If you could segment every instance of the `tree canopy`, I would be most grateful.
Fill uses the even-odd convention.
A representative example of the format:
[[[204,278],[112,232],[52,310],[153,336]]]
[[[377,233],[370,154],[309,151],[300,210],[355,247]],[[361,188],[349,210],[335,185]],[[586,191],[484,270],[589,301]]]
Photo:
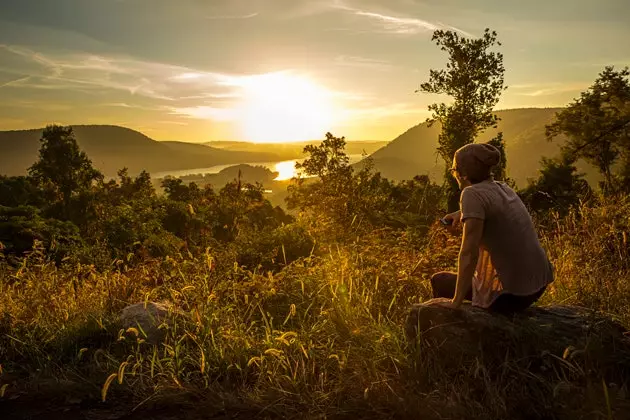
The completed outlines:
[[[556,120],[545,128],[549,141],[563,133],[568,139],[562,147],[563,153],[573,160],[582,159],[596,167],[604,178],[602,190],[606,193],[614,193],[618,188],[614,169],[615,165],[620,162],[625,166],[630,166],[630,84],[628,67],[617,71],[612,66],[608,66],[599,75],[592,86],[584,92],[565,109],[556,115]]]
[[[498,119],[493,111],[504,88],[504,77],[503,54],[490,50],[496,45],[500,46],[496,32],[486,29],[482,37],[474,39],[462,37],[455,31],[436,30],[431,38],[449,56],[446,69],[430,70],[429,81],[421,84],[419,91],[432,94],[449,95],[452,99],[452,104],[440,103],[431,104],[428,109],[434,114],[427,121],[431,124],[437,122],[441,123],[442,129],[438,139],[439,143],[438,152],[449,168],[456,150],[465,145],[474,141],[478,134],[490,127],[496,127]],[[459,198],[457,185],[448,174],[445,179],[450,180],[448,192],[448,206],[451,211],[457,209]]]

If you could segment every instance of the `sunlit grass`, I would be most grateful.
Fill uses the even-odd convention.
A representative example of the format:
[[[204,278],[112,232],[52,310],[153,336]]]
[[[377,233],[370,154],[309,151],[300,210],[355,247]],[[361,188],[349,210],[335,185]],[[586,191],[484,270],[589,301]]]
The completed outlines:
[[[436,354],[411,354],[402,329],[409,305],[430,298],[428,279],[432,272],[453,267],[458,243],[438,228],[431,230],[425,244],[413,244],[404,237],[382,233],[347,244],[321,247],[311,257],[298,260],[276,273],[248,271],[233,265],[222,252],[210,250],[200,258],[175,257],[127,268],[121,260],[111,272],[99,272],[88,266],[56,267],[35,252],[19,268],[4,268],[0,275],[0,356],[3,394],[46,378],[88,385],[92,396],[110,402],[131,396],[136,406],[173,395],[204,395],[209,404],[221,401],[223,408],[297,418],[307,412],[315,416],[410,417],[438,417],[436,412],[459,418],[498,418],[548,407],[556,413],[581,409],[575,400],[586,395],[579,382],[589,375],[575,366],[572,383],[564,377],[534,378],[509,360],[499,381],[482,366],[455,378],[442,376]],[[542,240],[557,270],[557,279],[544,298],[545,303],[577,304],[604,311],[630,324],[629,205],[618,205],[584,209],[544,231]],[[142,301],[167,301],[178,309],[161,345],[155,346],[144,340],[139,330],[123,331],[116,318],[123,306]],[[598,381],[596,394],[580,404],[595,404],[603,414],[628,402]],[[565,398],[554,403],[556,391]],[[517,408],[530,400],[531,408]]]

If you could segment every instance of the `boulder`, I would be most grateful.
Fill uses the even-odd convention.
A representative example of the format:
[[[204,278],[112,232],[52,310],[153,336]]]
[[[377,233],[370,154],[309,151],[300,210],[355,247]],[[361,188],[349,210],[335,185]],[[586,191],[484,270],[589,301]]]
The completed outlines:
[[[140,302],[128,306],[123,309],[120,315],[121,324],[125,330],[132,328],[138,330],[138,338],[145,339],[148,343],[156,344],[162,341],[166,334],[166,328],[172,325],[172,316],[174,312],[170,306],[164,303],[150,302]]]
[[[626,328],[608,317],[583,308],[572,306],[534,306],[523,312],[510,317],[497,314],[465,304],[458,310],[441,305],[449,299],[433,299],[424,303],[415,305],[411,308],[405,327],[406,336],[415,350],[420,352],[424,358],[433,357],[432,361],[437,363],[441,372],[461,372],[462,368],[478,366],[504,366],[506,361],[518,361],[526,369],[545,370],[545,364],[550,360],[575,367],[583,371],[592,370],[602,374],[617,377],[630,374],[630,336]]]

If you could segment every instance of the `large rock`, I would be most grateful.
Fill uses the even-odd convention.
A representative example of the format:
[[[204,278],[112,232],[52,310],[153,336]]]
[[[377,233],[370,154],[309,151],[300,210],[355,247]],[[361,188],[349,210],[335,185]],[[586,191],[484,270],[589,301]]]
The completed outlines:
[[[166,329],[172,325],[172,316],[174,312],[169,305],[161,303],[151,302],[143,302],[126,306],[121,313],[120,318],[123,328],[128,329],[132,328],[138,330],[138,336],[153,344],[163,341],[166,333]]]
[[[535,306],[520,314],[510,317],[499,315],[465,304],[459,310],[440,305],[447,299],[434,299],[412,307],[405,328],[407,338],[424,357],[434,356],[442,371],[455,371],[481,363],[486,366],[498,366],[509,360],[521,360],[527,368],[540,368],[544,370],[545,359],[570,363],[585,369],[593,369],[602,374],[616,376],[630,374],[630,336],[623,326],[609,318],[583,308],[568,306]]]

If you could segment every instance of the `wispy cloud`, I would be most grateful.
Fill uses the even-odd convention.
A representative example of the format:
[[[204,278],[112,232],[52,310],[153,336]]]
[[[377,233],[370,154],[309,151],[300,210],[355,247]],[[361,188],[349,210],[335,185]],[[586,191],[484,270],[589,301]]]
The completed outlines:
[[[83,92],[94,96],[88,102],[95,107],[112,108],[104,114],[133,115],[138,111],[152,112],[151,119],[162,124],[184,125],[196,120],[238,124],[243,119],[250,100],[286,90],[312,95],[315,101],[331,104],[334,109],[335,118],[342,122],[380,120],[424,112],[416,106],[408,104],[386,104],[380,96],[326,88],[313,82],[301,83],[309,77],[294,70],[287,70],[258,74],[230,74],[136,59],[128,57],[79,53],[42,52],[12,45],[0,45],[0,59],[3,71],[13,79],[0,85],[0,89],[58,90],[59,94],[45,95],[59,99],[61,103],[39,101],[16,106],[32,107],[41,110],[48,104],[66,112],[78,106],[76,101],[67,101],[68,93]],[[337,65],[388,69],[394,65],[384,60],[350,55],[338,55],[334,61]]]
[[[137,60],[125,57],[109,57],[87,54],[43,54],[39,52],[14,46],[0,45],[0,52],[4,51],[30,61],[38,66],[24,69],[18,67],[7,70],[19,77],[0,86],[5,87],[41,89],[123,90],[130,94],[162,101],[175,101],[185,98],[201,96],[205,99],[229,97],[233,94],[226,86],[229,81],[242,76],[204,71],[160,63]]]
[[[208,16],[205,18],[212,20],[241,20],[250,19],[259,16],[259,12],[254,12],[256,13],[252,13],[243,15],[220,15]]]
[[[369,58],[358,56],[340,55],[335,58],[334,61],[335,64],[341,66],[352,67],[367,68],[377,70],[389,70],[393,68],[393,64],[387,61]]]
[[[236,110],[231,108],[219,108],[207,106],[195,106],[193,107],[174,107],[170,109],[170,114],[173,115],[183,116],[193,118],[220,121],[233,121],[237,119],[238,115]]]
[[[380,21],[386,31],[401,34],[415,34],[423,32],[439,30],[439,26],[427,21],[415,18],[405,18],[390,16],[382,14],[357,10],[354,14]]]
[[[558,82],[556,83],[540,83],[542,84],[531,83],[517,84],[509,86],[510,90],[515,91],[515,95],[521,96],[534,97],[550,96],[558,94],[573,92],[580,92],[588,87],[588,83],[581,83],[577,82],[571,83],[566,83]]]
[[[397,16],[360,9],[337,3],[334,7],[341,10],[344,10],[357,16],[371,20],[379,26],[379,31],[396,34],[408,35],[412,35],[434,31],[440,29],[448,29],[456,31],[468,37],[473,37],[474,35],[453,26],[414,17],[404,16]]]
[[[21,83],[28,81],[28,79],[31,77],[27,76],[23,76],[25,77],[20,77],[16,79],[0,84],[0,89],[4,87],[8,87],[12,85],[18,85]]]

